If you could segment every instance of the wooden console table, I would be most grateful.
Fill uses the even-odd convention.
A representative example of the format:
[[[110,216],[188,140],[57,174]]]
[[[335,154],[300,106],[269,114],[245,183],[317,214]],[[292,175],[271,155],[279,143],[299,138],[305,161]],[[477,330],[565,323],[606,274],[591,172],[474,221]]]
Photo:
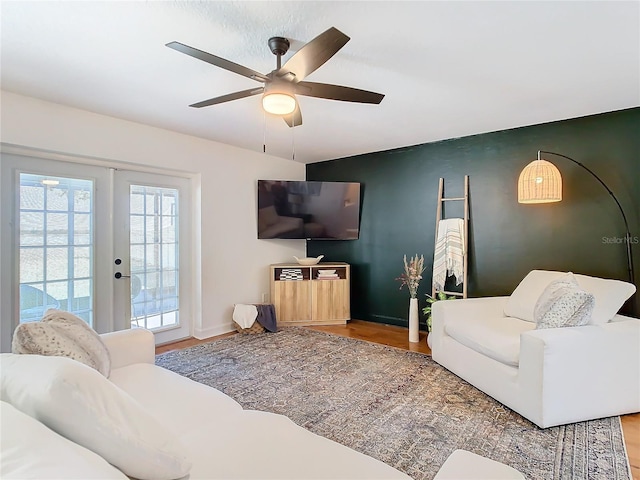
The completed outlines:
[[[333,263],[322,263],[311,266],[304,266],[294,263],[274,264],[270,266],[270,279],[271,301],[275,307],[278,326],[305,325],[326,325],[345,324],[350,318],[350,264],[334,261]],[[319,279],[320,270],[335,270],[336,278]],[[284,279],[288,277],[297,279]]]

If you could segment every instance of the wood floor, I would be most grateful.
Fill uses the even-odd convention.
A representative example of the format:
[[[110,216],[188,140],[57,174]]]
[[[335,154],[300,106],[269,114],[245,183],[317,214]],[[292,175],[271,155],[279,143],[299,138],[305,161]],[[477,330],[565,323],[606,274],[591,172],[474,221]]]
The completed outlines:
[[[406,328],[356,320],[352,320],[347,325],[329,326],[321,326],[307,327],[312,329],[373,342],[413,351],[431,354],[430,350],[426,343],[426,333],[420,332],[420,343],[409,343],[408,338],[408,332]],[[640,413],[622,416],[622,426],[631,467],[633,480],[640,480]],[[185,348],[235,334],[229,333],[220,336],[203,340],[189,339],[167,345],[156,347],[156,353],[160,353]]]

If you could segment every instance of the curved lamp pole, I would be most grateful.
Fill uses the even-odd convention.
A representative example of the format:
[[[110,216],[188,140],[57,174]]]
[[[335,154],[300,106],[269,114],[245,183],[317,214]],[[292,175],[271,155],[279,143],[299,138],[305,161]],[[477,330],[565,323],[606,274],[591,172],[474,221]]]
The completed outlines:
[[[523,170],[518,181],[519,203],[544,203],[560,201],[562,197],[561,188],[561,176],[556,167],[551,163],[541,159],[541,154],[555,155],[566,159],[580,166],[593,176],[606,190],[614,200],[623,218],[626,231],[625,238],[629,279],[631,283],[635,284],[631,245],[632,238],[630,233],[627,219],[621,204],[608,186],[591,170],[579,161],[565,155],[548,151],[538,151],[538,157]]]

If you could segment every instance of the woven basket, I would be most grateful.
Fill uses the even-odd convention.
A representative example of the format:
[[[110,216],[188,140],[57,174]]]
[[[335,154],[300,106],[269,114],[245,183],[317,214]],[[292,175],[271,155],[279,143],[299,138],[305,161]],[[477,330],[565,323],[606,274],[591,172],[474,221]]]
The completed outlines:
[[[265,329],[259,322],[255,321],[251,327],[247,328],[242,328],[237,322],[233,321],[233,324],[236,329],[239,333],[250,334],[264,333]]]

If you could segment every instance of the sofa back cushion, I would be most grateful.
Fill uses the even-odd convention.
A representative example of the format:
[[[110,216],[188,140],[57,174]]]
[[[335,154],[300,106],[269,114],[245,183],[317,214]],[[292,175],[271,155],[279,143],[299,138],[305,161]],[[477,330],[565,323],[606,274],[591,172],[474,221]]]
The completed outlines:
[[[628,282],[610,279],[605,279],[583,275],[575,274],[576,279],[580,287],[586,291],[593,294],[595,298],[595,303],[593,312],[589,324],[603,324],[608,322],[615,316],[625,303],[636,291],[636,286]]]
[[[634,284],[618,280],[605,279],[578,274],[573,274],[580,288],[593,295],[595,299],[594,307],[589,324],[600,324],[607,323],[617,313],[624,303],[637,290]],[[519,318],[531,322],[535,322],[534,315],[535,306],[545,289],[551,282],[564,276],[568,272],[533,270],[523,279],[506,302],[504,312],[506,316]]]
[[[147,412],[144,407],[98,372],[86,365],[66,357],[31,355],[0,354],[0,399],[9,403],[24,413],[34,418],[59,434],[99,455],[127,475],[142,480],[169,480],[183,477],[189,473],[191,464],[185,449],[175,436]]]

